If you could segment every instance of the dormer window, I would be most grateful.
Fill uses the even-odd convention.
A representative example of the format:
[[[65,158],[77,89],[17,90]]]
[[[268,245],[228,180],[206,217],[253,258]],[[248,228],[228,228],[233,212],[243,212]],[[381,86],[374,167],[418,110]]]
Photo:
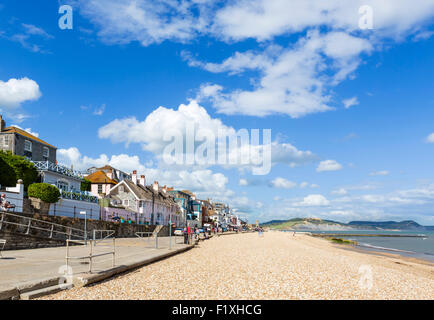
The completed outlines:
[[[25,140],[24,145],[24,151],[32,152],[32,142],[28,140]]]

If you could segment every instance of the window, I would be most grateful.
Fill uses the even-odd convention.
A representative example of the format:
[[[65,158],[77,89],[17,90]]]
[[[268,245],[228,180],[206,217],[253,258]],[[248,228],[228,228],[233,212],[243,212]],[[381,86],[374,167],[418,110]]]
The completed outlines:
[[[9,137],[8,135],[4,135],[3,138],[3,146],[5,147],[9,147]]]
[[[68,191],[69,187],[69,184],[67,182],[63,181],[58,181],[57,184],[58,189],[66,191]]]
[[[123,204],[124,206],[128,206],[129,205],[129,201],[130,200],[127,199],[123,200]]]
[[[43,147],[43,157],[46,158],[47,161],[49,156],[49,151],[48,147]]]
[[[103,188],[102,184],[98,184],[98,194],[102,194],[103,192]]]
[[[25,140],[24,145],[24,150],[30,152],[32,152],[32,142],[28,140]]]

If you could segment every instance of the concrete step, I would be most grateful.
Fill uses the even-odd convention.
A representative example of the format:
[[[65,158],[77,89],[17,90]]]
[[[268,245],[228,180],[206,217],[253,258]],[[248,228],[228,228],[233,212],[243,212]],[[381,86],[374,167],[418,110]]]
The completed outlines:
[[[58,285],[60,284],[48,287],[47,287],[32,291],[20,294],[20,299],[23,300],[29,300],[37,298],[43,296],[56,293],[63,290],[68,289],[63,285]]]
[[[23,283],[17,286],[17,288],[20,294],[26,293],[49,287],[54,286],[59,284],[60,278],[58,277],[53,277],[55,278],[50,278],[42,279],[35,281],[34,281]]]

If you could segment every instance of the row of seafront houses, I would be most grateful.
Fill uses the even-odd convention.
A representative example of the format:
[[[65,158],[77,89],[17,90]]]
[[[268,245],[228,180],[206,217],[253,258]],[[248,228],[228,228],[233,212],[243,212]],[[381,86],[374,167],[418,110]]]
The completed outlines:
[[[14,154],[25,157],[35,165],[39,173],[41,182],[48,183],[54,185],[60,190],[61,198],[57,203],[50,206],[49,214],[59,216],[80,217],[80,212],[86,211],[88,218],[153,225],[166,225],[171,223],[179,227],[189,226],[194,227],[219,227],[229,229],[239,228],[248,222],[242,220],[224,203],[198,199],[190,190],[178,190],[161,186],[156,180],[149,186],[144,175],[138,175],[136,170],[129,174],[108,165],[100,168],[93,167],[84,172],[80,172],[58,164],[56,154],[57,148],[24,130],[13,126],[7,127],[0,114],[0,150],[10,151]],[[8,187],[0,192],[6,193],[8,201],[16,205],[17,211],[23,211],[24,189],[22,185],[18,183],[16,187]],[[91,192],[81,191],[81,183],[85,179],[91,182]]]

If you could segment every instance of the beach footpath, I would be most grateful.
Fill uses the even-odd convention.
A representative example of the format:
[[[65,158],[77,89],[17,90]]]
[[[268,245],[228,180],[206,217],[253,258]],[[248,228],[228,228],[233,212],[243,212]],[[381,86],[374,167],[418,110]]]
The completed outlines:
[[[84,300],[107,299],[132,300],[169,299],[194,300],[215,299],[219,300],[234,299],[238,300],[303,299],[434,299],[434,268],[432,264],[410,260],[397,256],[383,256],[352,250],[346,250],[344,245],[333,244],[329,241],[305,235],[279,232],[265,232],[261,235],[254,233],[242,233],[224,237],[215,237],[206,241],[202,241],[191,250],[103,282],[86,287],[77,287],[40,298],[41,299],[61,299]]]
[[[183,244],[183,237],[158,237],[157,244],[154,238],[124,238],[116,239],[113,247],[113,240],[109,239],[92,243],[88,242],[87,246],[70,246],[68,253],[70,259],[66,265],[67,247],[62,247],[4,251],[0,260],[0,300],[9,299],[31,299],[66,289],[72,286],[81,287],[112,277],[116,275],[169,257],[186,251],[192,248],[195,244],[189,245]],[[88,256],[91,251],[94,257],[91,264],[89,259],[76,259],[80,257]],[[115,254],[111,254],[114,250]]]

